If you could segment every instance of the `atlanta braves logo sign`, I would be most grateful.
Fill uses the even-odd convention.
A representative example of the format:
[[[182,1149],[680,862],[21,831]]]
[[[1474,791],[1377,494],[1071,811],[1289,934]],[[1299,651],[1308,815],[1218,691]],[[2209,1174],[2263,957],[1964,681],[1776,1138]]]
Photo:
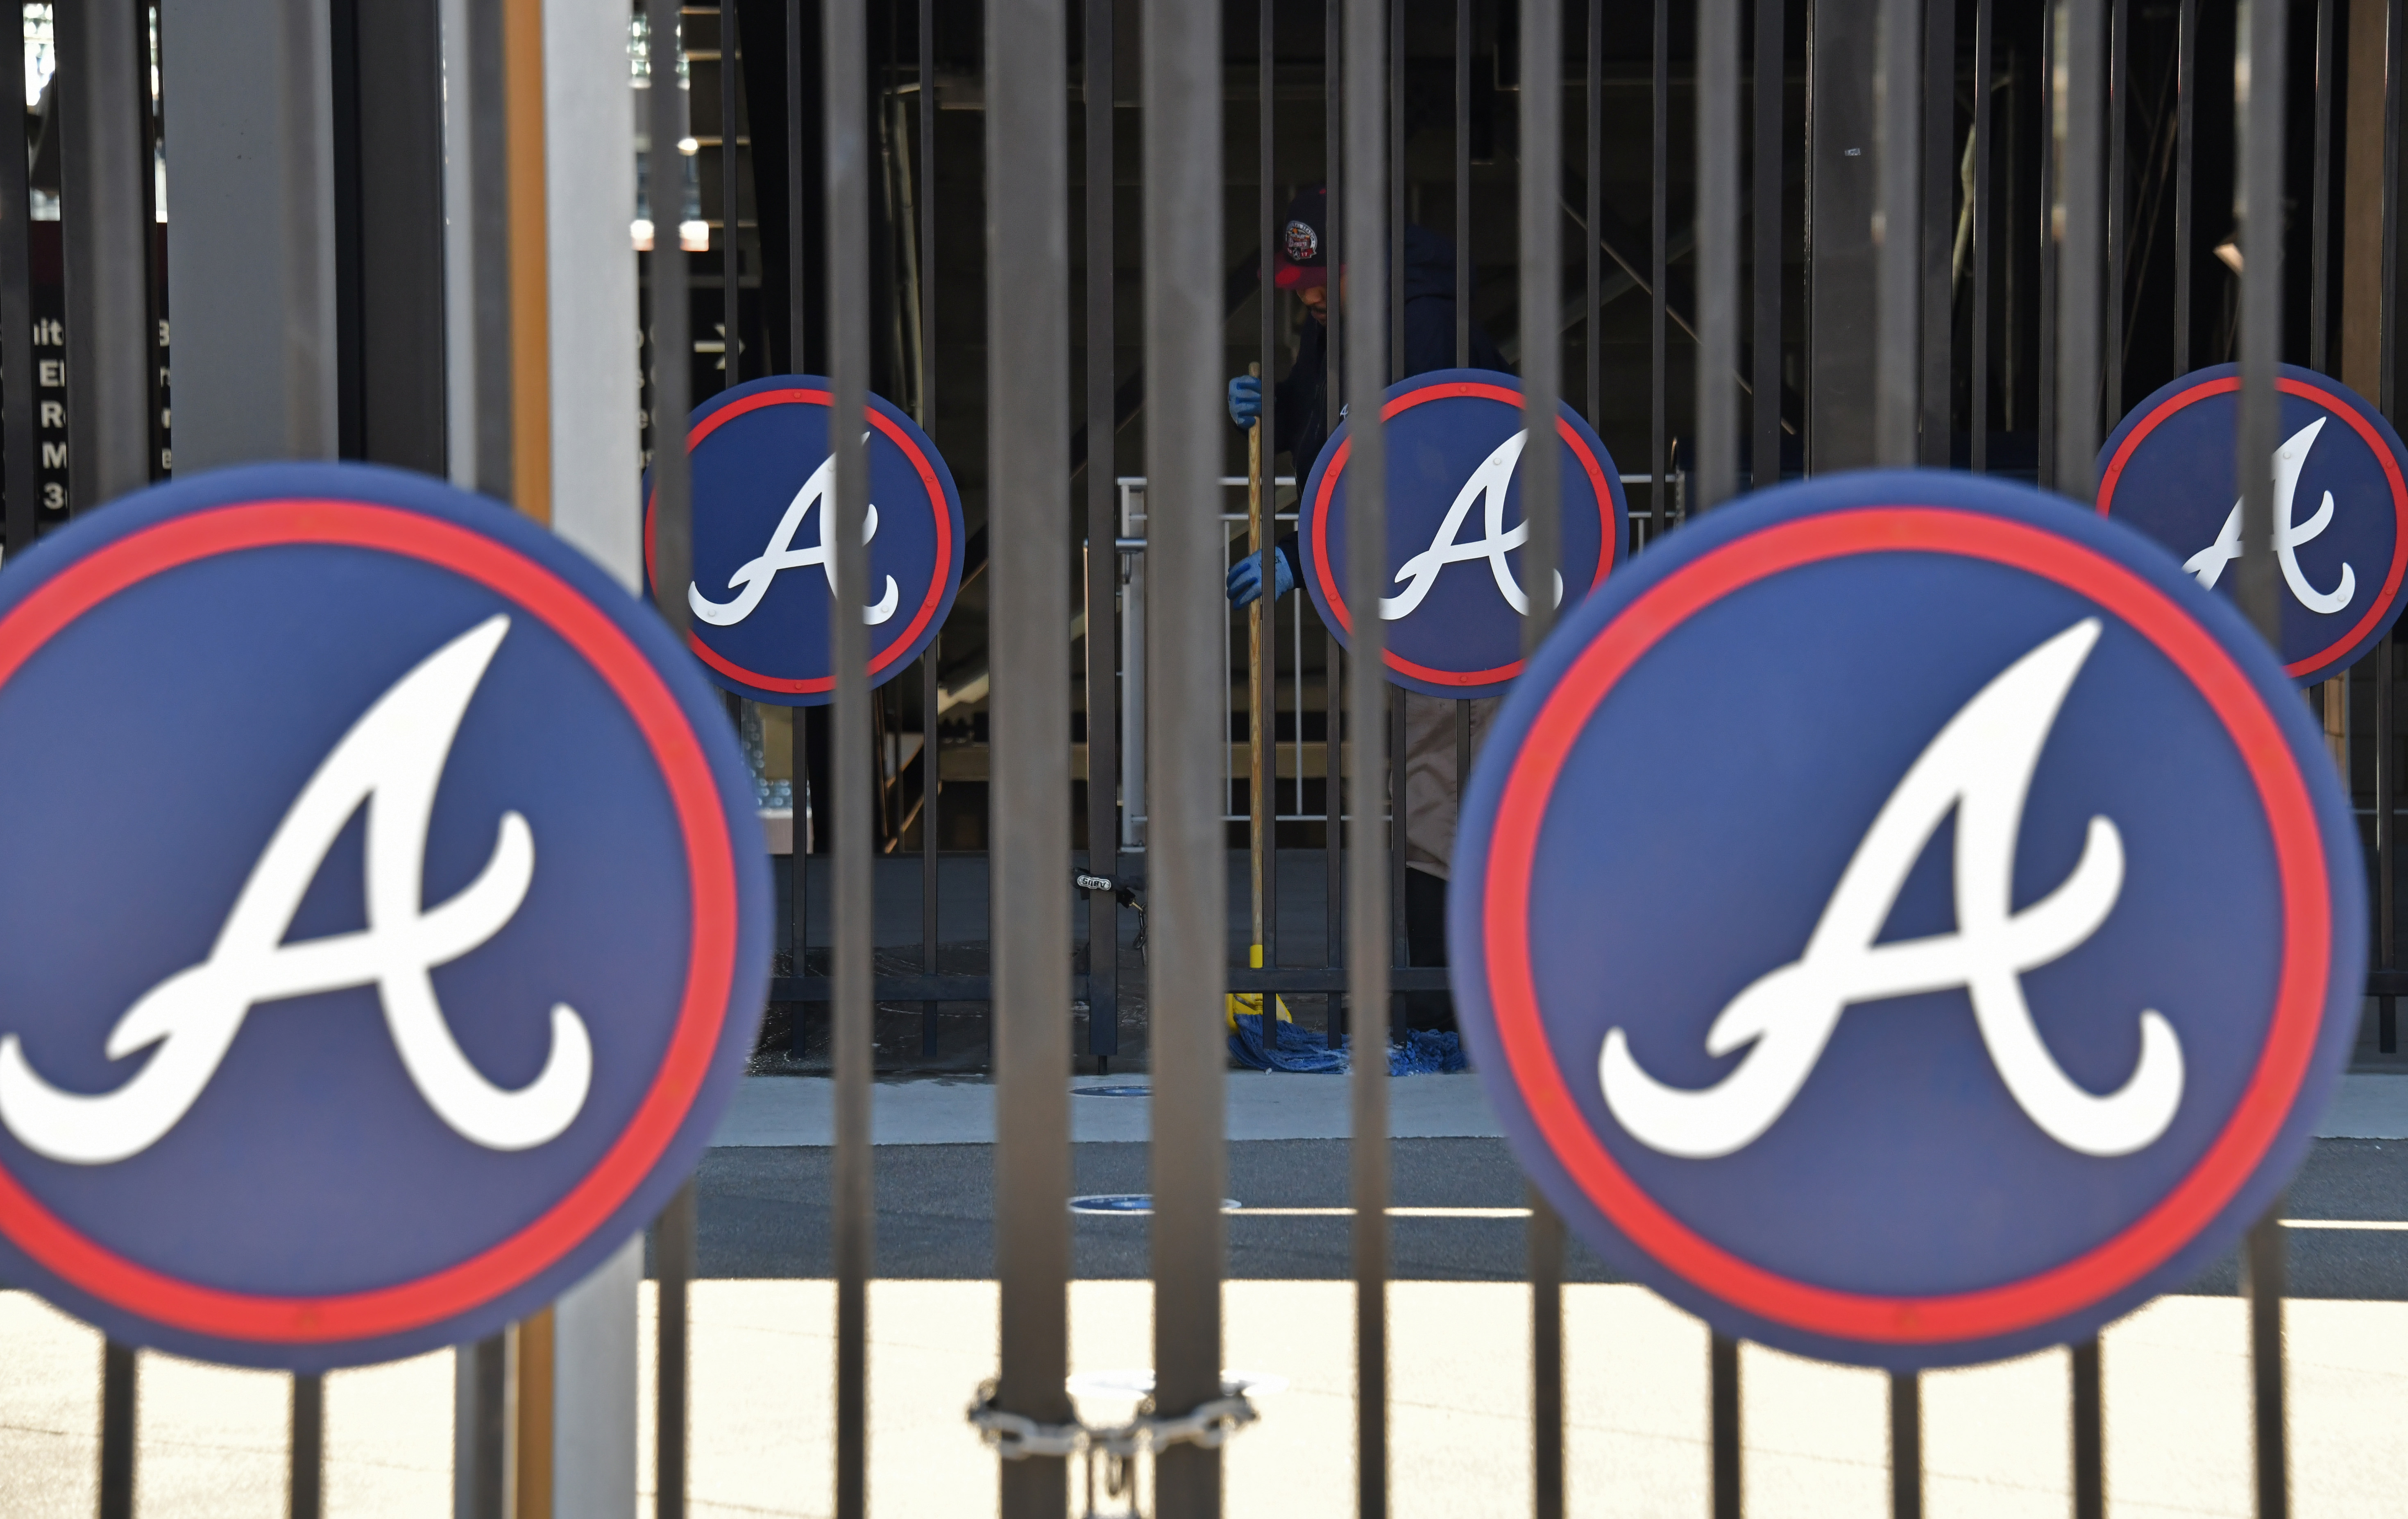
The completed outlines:
[[[778,376],[734,387],[695,409],[691,423],[694,577],[684,593],[693,616],[692,647],[714,681],[756,701],[791,706],[824,705],[833,695],[827,630],[836,573],[827,524],[833,507],[833,459],[826,437],[832,401],[828,380],[808,376]],[[872,685],[893,679],[928,646],[950,611],[963,571],[964,530],[958,490],[939,452],[908,416],[873,394],[867,443],[870,494],[863,529],[870,562],[866,621],[870,630]],[[651,488],[646,485],[647,584],[651,582]]]
[[[1904,1369],[1980,1361],[2083,1336],[2212,1263],[2266,1209],[2300,1159],[2354,1038],[2366,954],[2358,843],[2331,763],[2272,653],[2230,608],[2138,537],[2029,490],[1962,475],[1902,472],[1855,475],[1752,495],[1672,537],[1570,617],[1506,702],[1468,791],[1448,924],[1459,1011],[1477,1064],[1521,1162],[1559,1209],[1609,1258],[1730,1333],[1818,1356]]]
[[[33,1286],[124,1340],[233,1362],[308,1370],[387,1358],[485,1333],[558,1295],[643,1226],[698,1158],[748,1053],[766,988],[767,888],[744,768],[717,702],[652,614],[557,539],[510,511],[421,477],[361,466],[272,466],[224,471],[140,494],[48,538],[0,577],[0,760],[23,779],[1,869],[0,1278]]]
[[[2367,652],[2396,622],[2408,599],[2408,452],[2382,414],[2351,391],[2320,373],[2286,365],[2278,374],[2282,423],[2272,460],[2274,541],[2282,582],[2283,658],[2294,679],[2306,685],[2336,674]],[[2171,549],[2200,584],[2230,594],[2227,572],[2242,551],[2236,451],[2238,366],[2225,364],[2171,381],[2132,410],[2101,448],[2098,509]]]
[[[1522,518],[1519,466],[1528,444],[1517,379],[1484,370],[1445,370],[1417,376],[1387,390],[1383,409],[1390,463],[1387,545],[1395,589],[1381,599],[1390,680],[1428,695],[1459,699],[1496,695],[1520,672],[1521,630],[1534,595],[1550,595],[1557,605],[1579,600],[1620,562],[1627,537],[1627,510],[1618,476],[1602,445],[1574,410],[1560,406],[1556,429],[1562,487],[1562,570],[1544,590],[1525,585],[1519,565],[1529,524]],[[1306,585],[1326,624],[1351,647],[1354,610],[1342,601],[1346,573],[1345,479],[1351,443],[1342,428],[1325,448],[1305,484],[1300,532]]]

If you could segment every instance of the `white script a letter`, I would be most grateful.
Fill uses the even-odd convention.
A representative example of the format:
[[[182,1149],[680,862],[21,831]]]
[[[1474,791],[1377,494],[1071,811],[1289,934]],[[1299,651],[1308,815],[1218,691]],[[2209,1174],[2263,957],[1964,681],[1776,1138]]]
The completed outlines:
[[[706,623],[723,626],[740,623],[754,611],[781,570],[818,566],[824,569],[832,595],[836,589],[836,566],[825,525],[832,509],[827,501],[833,490],[833,453],[810,477],[789,503],[764,552],[739,566],[731,576],[727,585],[740,594],[725,603],[708,600],[691,581],[688,590],[690,610]],[[893,575],[888,575],[881,601],[865,609],[864,621],[870,625],[882,624],[893,617],[899,603],[899,588]],[[820,506],[821,543],[798,550],[791,545],[813,505]],[[875,538],[879,523],[878,508],[867,505],[864,525],[864,543]]]
[[[2141,1049],[2134,1071],[2120,1091],[2100,1097],[2081,1088],[2057,1065],[2033,1024],[2019,976],[2062,956],[2090,938],[2113,908],[2122,887],[2123,855],[2117,828],[2103,815],[2089,820],[2083,853],[2069,877],[2045,897],[2020,912],[2011,910],[2014,852],[2032,772],[2063,700],[2100,633],[2097,618],[2079,623],[2025,654],[1965,704],[1915,760],[1858,844],[1800,956],[1741,991],[1709,1027],[1705,1049],[1718,1058],[1753,1044],[1742,1061],[1715,1085],[1695,1091],[1661,1085],[1636,1064],[1622,1028],[1609,1031],[1598,1064],[1604,1097],[1615,1119],[1646,1145],[1687,1159],[1726,1156],[1752,1143],[1776,1122],[1803,1086],[1849,1004],[1963,986],[1969,990],[1980,1033],[2009,1093],[2033,1123],[2062,1146],[2107,1158],[2139,1152],[2165,1133],[2180,1101],[2184,1070],[2179,1039],[2158,1011],[2140,1012]],[[1956,931],[1892,943],[1874,943],[1925,844],[1954,810]]]
[[[104,1048],[113,1061],[158,1044],[147,1065],[114,1091],[93,1096],[58,1090],[31,1069],[16,1035],[0,1038],[0,1120],[27,1147],[53,1160],[86,1165],[120,1162],[154,1144],[184,1116],[216,1072],[251,1008],[260,1002],[374,984],[406,1071],[437,1115],[468,1140],[509,1152],[540,1145],[563,1133],[583,1105],[592,1074],[592,1048],[581,1019],[565,1003],[551,1008],[551,1047],[544,1068],[530,1085],[511,1093],[487,1082],[451,1036],[429,973],[486,942],[514,915],[533,878],[532,831],[519,812],[503,813],[494,848],[476,880],[431,911],[422,907],[424,852],[436,792],[461,720],[509,624],[498,614],[446,644],[394,683],[351,727],[313,773],[255,863],[207,959],[158,983],[118,1020]],[[366,805],[366,930],[285,944],[294,917],[334,842],[361,806]]]

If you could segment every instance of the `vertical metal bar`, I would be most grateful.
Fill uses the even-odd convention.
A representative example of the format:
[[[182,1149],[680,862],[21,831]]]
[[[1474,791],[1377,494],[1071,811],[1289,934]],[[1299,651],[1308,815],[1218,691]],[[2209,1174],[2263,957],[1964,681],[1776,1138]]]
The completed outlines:
[[[2037,79],[2038,110],[2043,142],[2039,158],[2039,314],[2035,418],[2038,435],[2037,469],[2039,485],[2046,489],[2056,485],[2057,409],[2059,236],[2061,191],[2056,106],[2062,97],[2060,39],[2065,34],[2061,0],[2048,0],[2042,10],[2042,37]]]
[[[933,636],[921,662],[923,714],[922,792],[922,964],[924,975],[939,972],[940,841],[941,754],[939,730],[940,632]],[[1091,1043],[1098,1023],[1111,1034],[1116,1049],[1117,1002],[1108,992],[1102,1003],[1094,1001],[1096,982],[1091,977]],[[939,1053],[940,1003],[924,1002],[921,1049],[924,1058]],[[1118,873],[1117,834],[1109,810],[1114,781],[1105,781],[1107,839],[1103,847],[1112,873]],[[1115,989],[1116,956],[1107,953],[1101,986]],[[1117,688],[1108,666],[1104,680],[1108,715]],[[1111,608],[1109,582],[1102,614],[1110,623]],[[1108,574],[1115,558],[1107,549],[1103,554]],[[1116,778],[1117,767],[1106,767],[1103,775]],[[1093,748],[1091,743],[1090,786],[1094,786]],[[1111,526],[1109,501],[1105,522],[1108,534]]]
[[[1402,967],[1410,963],[1406,915],[1409,848],[1408,765],[1408,693],[1402,686],[1391,685],[1388,690],[1386,758],[1387,764],[1389,916],[1391,965]],[[1402,1043],[1406,1035],[1404,999],[1394,996],[1385,1004],[1390,1042]]]
[[[1921,212],[1921,352],[1919,462],[1930,467],[1948,467],[1952,457],[1954,290],[1951,269],[1956,222],[1954,205],[1957,158],[1955,150],[1956,21],[1955,0],[1926,0],[1921,97],[1924,113],[1920,184]]]
[[[1600,217],[1603,149],[1602,62],[1603,0],[1589,0],[1585,22],[1584,220],[1584,269],[1583,411],[1594,431],[1601,415],[1601,239],[1597,234]]]
[[[2072,1480],[2074,1519],[2104,1519],[2103,1387],[2100,1342],[2096,1337],[2071,1347],[2071,1405]]]
[[[2100,436],[2100,315],[2102,288],[2103,112],[2106,81],[2102,57],[2105,0],[2054,0],[2058,18],[2057,56],[2060,61],[2055,114],[2062,213],[2058,275],[2057,490],[2087,504],[2095,494],[2096,456]]]
[[[1408,362],[1405,342],[1405,246],[1407,166],[1404,154],[1406,101],[1404,10],[1406,0],[1388,0],[1385,87],[1387,105],[1385,123],[1389,142],[1388,167],[1389,211],[1387,227],[1389,318],[1388,359],[1385,384],[1406,378]]]
[[[788,308],[789,372],[806,371],[810,293],[807,284],[806,239],[809,223],[805,204],[808,181],[805,161],[808,99],[816,92],[816,82],[806,79],[803,0],[786,0],[785,32]],[[789,868],[793,976],[798,980],[808,976],[810,823],[814,810],[808,709],[796,708],[792,714],[795,800]],[[809,1004],[796,1005],[790,1049],[798,1057],[804,1051]],[[663,224],[657,206],[662,182],[656,166],[652,179],[656,228]],[[656,230],[654,249],[666,246]]]
[[[1537,1519],[1561,1519],[1566,1511],[1566,1459],[1562,1304],[1566,1230],[1562,1221],[1534,1186],[1526,1190],[1530,1216],[1526,1226],[1526,1244],[1531,1293],[1534,1452],[1534,1512]]]
[[[319,1519],[323,1511],[323,1378],[317,1373],[296,1373],[292,1379],[290,1416],[289,1519]]]
[[[2399,422],[2400,263],[2402,72],[2408,63],[2407,0],[2386,0],[2385,34],[2382,223],[2380,263],[2378,406],[2387,420]],[[2377,929],[2378,964],[2386,970],[2397,968],[2396,913],[2396,644],[2388,634],[2376,645],[2375,795]],[[2378,998],[2378,1037],[2381,1053],[2396,1053],[2397,1006],[2394,996]]]
[[[1388,1510],[1387,1339],[1388,1071],[1382,1031],[1390,1001],[1390,878],[1380,832],[1388,696],[1383,628],[1376,617],[1357,617],[1349,672],[1350,778],[1355,801],[1349,874],[1349,990],[1354,1038],[1351,1089],[1351,1248],[1355,1283],[1357,1512],[1361,1519],[1383,1519]],[[1386,0],[1344,0],[1345,197],[1341,222],[1348,247],[1383,247],[1387,144],[1382,123]],[[1386,577],[1386,451],[1380,406],[1366,403],[1350,413],[1348,603],[1360,609],[1375,606]],[[1347,394],[1370,401],[1382,391],[1388,280],[1400,273],[1374,259],[1351,271],[1330,307],[1346,307],[1349,321],[1343,367]]]
[[[1922,1426],[1918,1372],[1893,1372],[1888,1379],[1890,1430],[1891,1519],[1921,1519],[1923,1509],[1923,1467],[1921,1442]]]
[[[1325,963],[1333,969],[1344,967],[1344,785],[1349,767],[1344,760],[1345,721],[1344,652],[1334,630],[1325,630]],[[1341,997],[1331,996],[1325,1015],[1327,1041],[1333,1049],[1342,1040],[1346,1019]],[[1336,355],[1332,354],[1330,370],[1334,375]]]
[[[1153,573],[1152,651],[1158,694],[1151,709],[1153,772],[1149,829],[1154,1053],[1153,1250],[1156,1404],[1178,1414],[1219,1396],[1223,1321],[1226,1052],[1222,1038],[1226,980],[1226,853],[1214,782],[1227,752],[1228,671],[1219,574],[1225,552],[1219,481],[1224,445],[1216,382],[1224,346],[1220,19],[1217,7],[1169,0],[1147,0],[1142,15],[1145,317],[1150,569]],[[1184,1443],[1157,1456],[1157,1512],[1167,1519],[1202,1519],[1221,1512],[1221,1453]],[[1060,1060],[1049,1013],[1031,1009],[1039,1029],[1031,1058],[1057,1073]],[[1050,648],[1050,603],[1033,601],[1028,613],[1039,649]],[[1372,112],[1374,145],[1381,94],[1374,85],[1349,97]],[[1067,1179],[1048,1206],[1067,1240]],[[1027,428],[1032,447],[1058,452],[1046,429]],[[1053,48],[1059,30],[1032,27],[1038,50]],[[1357,193],[1381,193],[1377,174],[1354,180]],[[1375,319],[1360,328],[1376,343],[1381,327]],[[1376,34],[1365,54],[1378,58]]]
[[[1756,0],[1753,159],[1754,346],[1750,489],[1760,489],[1778,483],[1781,476],[1782,317],[1784,95],[1785,86],[1784,0]]]
[[[1697,509],[1710,509],[1734,494],[1738,427],[1737,396],[1739,227],[1739,0],[1700,0],[1698,22],[1697,149],[1698,152],[1697,262],[1698,272],[1697,451],[1691,466]]]
[[[1453,114],[1455,278],[1455,366],[1469,367],[1473,264],[1470,186],[1469,101],[1472,38],[1471,28],[1471,0],[1455,0]]]
[[[102,1393],[97,1513],[100,1519],[133,1519],[135,1509],[137,1381],[136,1350],[110,1340],[104,1345],[102,1362]]]
[[[1115,550],[1115,250],[1114,36],[1112,0],[1084,0],[1083,88],[1085,167],[1086,513],[1086,647],[1088,838],[1091,869],[1115,881],[1120,873],[1115,787],[1119,767],[1115,596],[1119,560]],[[1089,893],[1089,1053],[1105,1060],[1118,1052],[1117,900],[1112,890]],[[1263,288],[1268,303],[1270,290],[1267,261]]]
[[[2313,99],[2313,164],[2312,167],[2309,366],[2320,372],[2330,373],[2330,336],[2332,141],[2335,101],[2336,31],[2333,0],[2315,0],[2315,51]],[[2128,0],[2117,0],[2119,7]]]
[[[2285,1519],[2288,1512],[2287,1439],[2283,1299],[2286,1283],[2286,1241],[2279,1203],[2252,1227],[2244,1244],[2250,1310],[2256,1519]],[[2267,0],[2243,0],[2244,5],[2264,5]]]
[[[684,1519],[687,1505],[689,1429],[689,1286],[696,1266],[696,1195],[692,1179],[681,1186],[660,1216],[655,1230],[658,1329],[656,1377],[656,1482],[658,1519]]]
[[[741,382],[740,254],[738,229],[739,137],[738,91],[740,77],[738,0],[719,0],[719,79],[721,143],[721,214],[723,364],[723,390]]]
[[[509,1435],[511,1424],[509,1336],[504,1331],[460,1348],[454,1395],[464,1406],[455,1457],[454,1519],[509,1519]]]
[[[830,777],[835,1155],[831,1204],[836,1304],[835,1512],[838,1519],[862,1519],[867,1509],[867,1283],[875,1260],[869,1113],[873,1060],[870,857],[877,800],[864,607],[868,565],[863,532],[867,492],[867,427],[869,359],[867,48],[865,0],[822,0],[825,160],[832,497],[835,579],[829,643],[834,676]],[[1051,35],[1058,68],[1061,19],[1056,9]],[[1055,163],[1064,138],[1058,129],[1046,140]],[[1059,887],[1031,896],[1060,904]],[[1064,330],[1066,312],[1055,310],[1054,333]],[[1054,805],[1067,803],[1067,776]],[[1057,78],[1054,106],[1063,109]]]
[[[1990,297],[1993,206],[1991,183],[1994,61],[1994,0],[1977,0],[1975,28],[1972,222],[1971,252],[1972,280],[1970,429],[1970,466],[1974,473],[1986,472],[1990,415]]]
[[[1652,26],[1651,126],[1651,263],[1650,297],[1651,365],[1650,505],[1651,535],[1660,534],[1670,527],[1672,498],[1667,476],[1668,382],[1667,319],[1670,74],[1669,50],[1669,0],[1656,0]]]
[[[921,309],[919,367],[920,425],[933,437],[936,426],[937,339],[936,93],[934,0],[919,0],[917,46],[919,154],[919,300]],[[1111,470],[1106,469],[1106,521],[1111,516],[1109,492]]]
[[[2235,214],[2243,264],[2238,348],[2241,382],[2237,456],[2242,490],[2242,552],[2235,600],[2270,643],[2280,649],[2280,612],[2272,539],[2272,459],[2279,434],[2279,398],[2273,387],[2282,337],[2284,142],[2287,23],[2286,0],[2243,0],[2235,41]]]
[[[1921,99],[1923,0],[1883,0],[1876,69],[1877,166],[1881,226],[1877,265],[1875,458],[1880,465],[1901,467],[1916,463],[1920,355],[1918,345],[1922,275],[1920,185],[1924,124]]]
[[[1277,731],[1278,598],[1267,593],[1276,587],[1276,406],[1266,404],[1261,408],[1258,426],[1261,513],[1254,545],[1263,594],[1254,604],[1253,627],[1259,651],[1259,677],[1252,688],[1254,741],[1261,761],[1256,767],[1264,781],[1250,801],[1260,828],[1257,893],[1262,964],[1277,967]],[[1273,176],[1274,120],[1272,0],[1257,0],[1257,167],[1259,222],[1258,331],[1261,380],[1268,402],[1276,379],[1278,295],[1274,282],[1278,223]],[[1276,999],[1268,993],[1262,1005],[1264,1039],[1275,1038]],[[1310,463],[1298,467],[1299,494]]]
[[[1324,229],[1325,262],[1333,280],[1340,280],[1350,245],[1343,208],[1349,168],[1346,159],[1345,0],[1325,0],[1325,156],[1326,224]],[[1342,360],[1349,304],[1334,287],[1327,299],[1325,336],[1325,425],[1334,434],[1353,379]]]
[[[2176,129],[2173,325],[2173,371],[2177,377],[2189,372],[2193,310],[2193,273],[2197,251],[2194,195],[2194,168],[2196,149],[2197,59],[2200,0],[2180,0],[2177,17],[2177,113]]]
[[[148,253],[150,231],[143,216],[144,184],[151,171],[141,151],[142,122],[147,107],[148,47],[136,5],[79,2],[56,8],[56,94],[62,146],[61,167],[65,281],[71,509],[79,513],[150,481],[148,376],[150,369]],[[282,38],[270,43],[281,58]]]
[[[1713,1519],[1741,1519],[1743,1511],[1739,1341],[1715,1332],[1710,1336],[1710,1375],[1709,1382],[1712,1509]]]
[[[2106,92],[2106,174],[2104,318],[2101,323],[2104,423],[2110,426],[2124,410],[2125,292],[2129,236],[2127,150],[2130,59],[2130,0],[2110,0]]]
[[[12,116],[13,127],[0,142],[0,460],[5,470],[5,553],[18,555],[29,550],[37,537],[40,487],[35,397],[30,258],[31,215],[24,115],[19,110]],[[23,18],[21,10],[17,18],[19,56],[23,51]]]

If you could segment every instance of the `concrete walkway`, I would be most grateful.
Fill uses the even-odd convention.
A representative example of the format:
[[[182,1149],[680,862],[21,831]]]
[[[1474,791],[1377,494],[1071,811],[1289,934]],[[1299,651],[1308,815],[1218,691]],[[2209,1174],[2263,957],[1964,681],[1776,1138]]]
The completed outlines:
[[[1231,1072],[1227,1081],[1228,1139],[1343,1139],[1351,1133],[1346,1077]],[[992,1143],[995,1136],[995,1087],[985,1081],[882,1082],[873,1099],[873,1142],[880,1144]],[[748,1077],[712,1142],[721,1147],[826,1146],[832,1142],[833,1082],[824,1078]],[[1501,1137],[1477,1076],[1466,1073],[1397,1078],[1390,1084],[1390,1137],[1401,1139]],[[2348,1073],[2317,1130],[2317,1138],[2408,1139],[2408,1075]],[[1070,1109],[1073,1141],[1144,1141],[1150,1133],[1150,1101],[1144,1096],[1103,1095],[1143,1091],[1147,1077],[1074,1078]]]

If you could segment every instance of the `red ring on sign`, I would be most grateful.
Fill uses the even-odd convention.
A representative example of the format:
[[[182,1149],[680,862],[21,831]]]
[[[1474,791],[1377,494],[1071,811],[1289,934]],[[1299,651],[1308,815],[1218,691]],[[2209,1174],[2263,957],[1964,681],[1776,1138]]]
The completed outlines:
[[[683,837],[692,896],[692,945],[678,1017],[654,1082],[612,1146],[573,1188],[522,1230],[466,1261],[410,1282],[352,1293],[313,1297],[251,1295],[202,1286],[125,1258],[60,1220],[0,1166],[0,1230],[47,1269],[98,1298],[156,1323],[232,1340],[288,1343],[369,1340],[408,1331],[479,1307],[527,1283],[590,1238],[638,1189],[691,1113],[724,1033],[737,953],[738,886],[724,804],[707,756],[682,709],[649,659],[600,608],[549,569],[492,537],[419,512],[354,501],[294,499],[231,505],[171,520],[105,545],[34,591],[0,622],[0,686],[73,621],[114,595],[177,566],[226,552],[293,544],[360,548],[425,562],[488,588],[533,614],[585,659],[623,705],[657,761]]]
[[[2289,1113],[2315,1050],[2330,976],[2331,935],[2326,854],[2313,803],[2292,751],[2248,677],[2208,630],[2156,586],[2103,555],[2052,532],[1999,518],[1936,508],[1894,506],[1844,510],[1779,523],[1700,556],[1641,594],[1573,660],[1534,719],[1499,794],[1481,907],[1488,990],[1509,1070],[1533,1123],[1575,1185],[1626,1237],[1678,1275],[1740,1309],[1799,1330],[1865,1342],[1916,1343],[1973,1340],[2030,1329],[2104,1299],[2166,1262],[2217,1216],[2252,1175]],[[2114,1237],[2070,1261],[2001,1286],[1928,1297],[1854,1293],[1810,1284],[1763,1268],[1703,1238],[1649,1195],[1615,1161],[1584,1118],[1557,1061],[1539,1009],[1527,938],[1532,868],[1548,802],[1571,749],[1613,687],[1665,635],[1721,598],[1786,569],[1878,552],[1946,553],[2007,566],[2066,587],[2118,615],[2187,677],[2229,733],[2267,810],[2284,912],[2283,957],[2273,1016],[2255,1070],[2232,1115],[2198,1164],[2151,1210]]]
[[[928,456],[899,424],[874,406],[867,408],[867,419],[903,451],[921,480],[935,517],[935,575],[911,622],[867,666],[872,678],[893,666],[914,644],[940,606],[952,573],[953,528],[946,493]],[[693,424],[687,437],[690,453],[719,427],[741,415],[774,405],[805,404],[833,408],[832,393],[824,389],[796,387],[755,392],[730,402]],[[797,694],[818,694],[833,690],[834,677],[787,679],[749,670],[707,647],[697,632],[689,631],[689,648],[707,665],[724,675],[764,690]],[[644,523],[644,555],[648,581],[658,583],[653,572],[655,491],[647,494]]]
[[[1314,497],[1312,565],[1325,600],[1342,631],[1352,638],[1351,615],[1330,575],[1327,544],[1330,495],[1351,454],[1351,436],[1340,439]],[[1613,499],[1599,462],[1569,420],[1557,414],[1557,434],[1569,444],[1590,481],[1600,517],[1600,552],[1590,589],[1602,584],[1612,567],[1616,533],[1612,518]],[[1525,402],[1519,392],[1481,381],[1452,381],[1426,386],[1388,400],[1382,410],[1383,421],[1430,400],[1469,397],[1497,401],[1520,409]],[[1430,683],[1463,687],[1484,686],[1512,680],[1521,672],[1522,659],[1491,669],[1473,671],[1446,670],[1420,665],[1383,648],[1383,657],[1388,667]]]
[[[2280,375],[2275,381],[2277,391],[2318,403],[2329,414],[2344,420],[2360,437],[2383,468],[2391,489],[2395,516],[2395,544],[2386,580],[2366,613],[2349,631],[2315,653],[2284,667],[2295,679],[2319,672],[2372,631],[2408,574],[2408,484],[2391,448],[2354,404],[2314,383]],[[2100,478],[2097,509],[2102,517],[2111,515],[2112,497],[2128,463],[2146,437],[2175,413],[2209,396],[2239,391],[2241,379],[2235,374],[2203,381],[2171,395],[2137,422],[2114,453]]]

